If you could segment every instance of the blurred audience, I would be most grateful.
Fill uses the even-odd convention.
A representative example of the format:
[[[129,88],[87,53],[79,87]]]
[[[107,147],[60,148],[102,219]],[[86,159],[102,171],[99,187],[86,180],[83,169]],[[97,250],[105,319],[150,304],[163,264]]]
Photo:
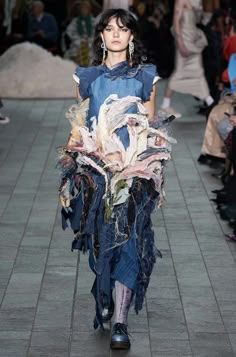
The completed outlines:
[[[44,11],[44,5],[42,1],[33,1],[31,9],[31,14],[29,15],[27,31],[27,40],[28,40],[41,46],[46,49],[51,49],[49,48],[57,47],[59,34],[58,27],[54,16]]]
[[[167,78],[173,70],[174,60],[174,40],[170,30],[169,8],[165,0],[157,1],[135,1],[132,7],[132,11],[135,13],[139,20],[140,28],[140,37],[146,52],[146,61],[156,64],[159,75],[163,78]]]
[[[228,121],[228,116],[224,113],[230,113],[234,105],[236,105],[236,93],[228,93],[222,97],[218,103],[211,111],[208,117],[207,123],[204,135],[203,142],[201,150],[201,154],[198,159],[199,164],[205,164],[211,167],[216,169],[220,168],[221,164],[225,162],[226,154],[224,148],[224,142],[222,138],[219,134],[218,129],[219,124],[222,120],[226,120],[226,124]]]
[[[230,81],[229,77],[228,68],[229,62],[231,55],[236,54],[236,22],[235,19],[232,25],[230,33],[225,39],[223,49],[224,70],[221,76],[221,80],[223,85],[218,88],[223,91],[225,87],[230,87]],[[235,62],[235,67],[236,67],[236,63]],[[236,68],[235,69],[235,74],[236,72]],[[236,81],[236,76],[235,79]]]
[[[224,140],[227,154],[228,164],[228,170],[227,175],[224,175],[221,179],[223,186],[221,189],[217,189],[212,191],[216,196],[212,201],[216,203],[218,212],[221,219],[227,221],[229,225],[233,230],[232,234],[226,234],[227,238],[232,241],[236,242],[236,105],[234,105],[231,110],[228,114],[228,121],[231,126],[231,130],[227,134]]]
[[[108,10],[106,9],[118,8],[122,8],[126,10],[128,10],[131,5],[132,5],[132,1],[128,0],[103,0],[103,11]]]
[[[67,27],[63,35],[62,40],[62,47],[64,50],[64,57],[73,60],[81,66],[88,66],[92,61],[92,45],[94,26],[94,18],[91,12],[91,5],[89,1],[81,1],[77,6],[77,16],[73,18]]]
[[[202,0],[203,11],[200,22],[198,25],[204,33],[207,39],[208,45],[204,48],[203,53],[203,63],[205,76],[208,84],[211,96],[213,97],[216,102],[219,98],[218,87],[218,82],[220,77],[221,71],[222,52],[222,48],[224,40],[224,29],[223,18],[219,0]],[[204,105],[200,107],[199,114],[208,114],[208,109]]]

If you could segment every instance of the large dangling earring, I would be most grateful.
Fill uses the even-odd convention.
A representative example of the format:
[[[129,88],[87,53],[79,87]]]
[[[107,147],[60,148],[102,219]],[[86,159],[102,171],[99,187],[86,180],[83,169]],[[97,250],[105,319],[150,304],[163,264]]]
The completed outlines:
[[[134,44],[131,40],[129,43],[129,49],[128,47],[129,53],[129,61],[131,68],[133,64],[133,62],[132,58],[134,51]]]
[[[103,50],[102,65],[106,64],[105,63],[107,49],[104,40],[101,44],[101,47]]]

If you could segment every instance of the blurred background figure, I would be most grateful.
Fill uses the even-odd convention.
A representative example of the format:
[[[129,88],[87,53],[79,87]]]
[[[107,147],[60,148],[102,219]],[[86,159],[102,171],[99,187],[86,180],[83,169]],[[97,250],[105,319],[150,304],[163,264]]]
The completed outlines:
[[[224,41],[224,30],[223,13],[220,6],[220,0],[202,0],[202,6],[203,10],[200,22],[198,26],[204,33],[207,39],[208,45],[204,48],[203,53],[203,64],[205,76],[207,81],[211,96],[213,97],[215,101],[219,101],[218,82],[220,77],[222,60],[222,48]],[[208,113],[208,109],[204,105],[200,107],[199,114],[203,114]]]
[[[132,1],[128,0],[103,0],[103,11],[108,10],[106,9],[118,8],[122,8],[126,10],[129,10],[129,8],[132,4]]]
[[[153,63],[157,66],[158,73],[163,78],[167,78],[173,70],[174,62],[174,40],[170,30],[172,20],[170,14],[170,9],[167,1],[161,0],[157,2],[153,1],[134,1],[132,9],[138,18],[140,29],[140,38],[145,49],[146,53],[146,61]]]
[[[5,116],[0,112],[0,124],[6,124],[10,122],[10,119],[9,118]],[[1,98],[0,99],[0,108],[4,107],[3,106],[3,104]]]
[[[204,102],[209,109],[213,106],[214,100],[210,94],[207,82],[204,75],[204,71],[202,63],[202,51],[207,45],[207,40],[202,30],[197,27],[198,16],[201,5],[200,1],[180,0],[176,0],[175,5],[173,21],[173,31],[175,39],[176,47],[175,68],[169,79],[163,101],[161,107],[161,111],[168,115],[174,115],[178,118],[182,116],[170,106],[173,90],[181,93],[191,94]]]
[[[27,40],[31,42],[35,43],[41,46],[46,49],[53,49],[53,51],[58,47],[58,43],[59,33],[57,23],[55,17],[51,14],[44,12],[44,3],[41,1],[33,1],[31,9],[31,13],[29,16],[27,30]]]
[[[224,69],[221,76],[221,83],[219,84],[219,88],[222,92],[225,88],[231,89],[231,81],[236,81],[236,61],[231,62],[233,63],[230,65],[235,67],[230,69],[235,73],[235,78],[230,79],[229,74],[228,68],[229,66],[229,62],[232,55],[236,54],[236,19],[233,19],[232,26],[231,25],[230,33],[226,36],[223,47],[223,61],[224,61],[223,65],[223,69]],[[236,85],[236,83],[233,84]]]
[[[82,1],[74,4],[75,8],[75,17],[71,21],[67,27],[63,35],[62,40],[62,47],[64,50],[64,57],[72,60],[81,66],[89,66],[92,61],[92,43],[94,27],[94,18],[91,11],[91,5],[89,1]]]

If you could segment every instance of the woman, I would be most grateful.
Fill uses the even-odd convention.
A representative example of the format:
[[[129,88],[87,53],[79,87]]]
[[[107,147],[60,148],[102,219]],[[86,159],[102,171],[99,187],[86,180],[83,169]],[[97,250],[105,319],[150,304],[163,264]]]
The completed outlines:
[[[179,119],[182,115],[176,112],[170,105],[172,96],[174,91],[182,93],[190,94],[204,101],[209,110],[213,105],[214,101],[210,94],[208,86],[205,77],[202,62],[202,51],[207,45],[207,41],[203,31],[197,28],[196,24],[198,20],[197,16],[199,9],[199,0],[176,0],[175,4],[173,22],[173,28],[176,45],[175,68],[169,79],[160,110],[168,115],[174,115]]]
[[[112,292],[114,287],[116,306],[115,319],[111,339],[111,348],[127,349],[131,346],[127,330],[127,318],[131,302],[135,297],[135,309],[137,313],[142,307],[145,293],[156,257],[160,253],[155,247],[150,215],[156,205],[160,205],[162,198],[162,168],[165,161],[170,159],[170,139],[161,119],[154,121],[151,128],[147,118],[153,118],[155,111],[155,84],[158,79],[154,65],[141,65],[141,53],[137,33],[137,22],[132,14],[123,9],[110,9],[104,13],[96,27],[94,44],[95,54],[95,66],[86,68],[78,67],[74,76],[77,83],[78,98],[82,101],[79,108],[72,107],[67,115],[72,125],[72,131],[67,146],[63,149],[59,164],[61,169],[62,183],[59,191],[63,209],[63,227],[67,226],[66,222],[68,218],[75,235],[71,249],[90,250],[89,263],[96,276],[92,291],[96,301],[96,315],[94,321],[94,327],[102,326],[112,318],[114,307]]]

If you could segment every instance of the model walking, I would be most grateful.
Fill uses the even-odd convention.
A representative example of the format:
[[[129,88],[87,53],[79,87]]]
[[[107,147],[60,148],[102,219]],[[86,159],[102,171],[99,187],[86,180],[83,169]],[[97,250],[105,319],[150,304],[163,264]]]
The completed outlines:
[[[155,108],[155,85],[158,79],[155,66],[141,64],[141,49],[137,35],[137,21],[131,13],[122,9],[110,9],[103,14],[95,30],[94,48],[96,57],[94,66],[86,68],[78,67],[74,75],[77,85],[80,106],[72,106],[67,115],[72,125],[72,130],[67,145],[62,150],[59,162],[62,180],[59,192],[62,205],[63,227],[66,228],[68,219],[75,234],[72,249],[89,250],[89,264],[95,275],[95,281],[92,290],[96,303],[96,313],[94,321],[94,327],[102,326],[112,318],[115,304],[115,318],[111,339],[111,348],[127,349],[131,346],[127,330],[127,319],[131,301],[134,300],[134,307],[137,313],[142,307],[145,294],[156,258],[160,253],[155,247],[150,215],[154,208],[163,202],[163,165],[169,159],[172,139],[168,134],[168,126],[164,125],[167,119],[154,118]],[[112,294],[115,289],[114,302]],[[149,118],[153,118],[151,126]]]

